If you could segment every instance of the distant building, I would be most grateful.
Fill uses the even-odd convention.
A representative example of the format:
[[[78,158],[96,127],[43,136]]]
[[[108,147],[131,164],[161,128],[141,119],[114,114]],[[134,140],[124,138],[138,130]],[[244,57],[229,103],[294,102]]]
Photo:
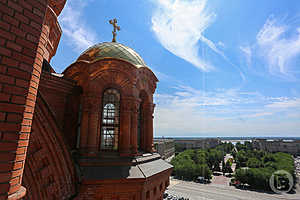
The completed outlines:
[[[283,139],[277,140],[258,139],[254,139],[256,140],[253,140],[253,147],[257,149],[266,151],[271,152],[282,152],[289,153],[295,155],[300,155],[300,140],[281,140]]]
[[[181,148],[188,149],[198,149],[213,148],[220,144],[221,144],[221,140],[218,138],[198,138],[196,139],[174,139],[175,145],[177,145],[181,147]]]
[[[154,147],[158,154],[159,153],[163,159],[166,159],[170,157],[175,154],[175,144],[173,139],[154,139]]]

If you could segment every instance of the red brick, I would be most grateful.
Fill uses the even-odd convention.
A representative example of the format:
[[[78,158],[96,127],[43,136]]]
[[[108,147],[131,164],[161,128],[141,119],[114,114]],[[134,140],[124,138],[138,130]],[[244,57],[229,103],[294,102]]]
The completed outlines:
[[[40,73],[41,71],[42,64],[43,60],[43,56],[41,56],[41,55],[37,53],[36,56],[38,59],[35,59],[35,62],[33,67],[39,71]]]
[[[26,140],[28,140],[30,136],[30,133],[20,133],[19,139]]]
[[[32,6],[25,1],[23,0],[19,0],[19,2],[22,6],[31,11],[32,10]]]
[[[16,43],[22,46],[26,46],[27,48],[36,49],[37,45],[31,42],[18,37],[17,36]]]
[[[28,32],[34,35],[39,35],[40,32],[31,26],[25,24],[21,24],[21,26],[20,26],[22,30],[25,30],[23,31]]]
[[[25,112],[33,113],[34,112],[34,108],[33,107],[25,106]],[[27,132],[29,131],[21,131],[23,132]],[[25,130],[27,128],[23,129]]]
[[[29,140],[19,140],[18,142],[18,146],[21,147],[27,147],[29,142]],[[22,130],[25,129],[23,130],[27,129],[25,130],[29,129],[29,131],[23,131],[26,132],[30,132],[31,127],[28,127],[24,126],[23,125]]]
[[[44,14],[38,9],[34,8],[33,11],[33,13],[41,17],[44,17]]]
[[[36,100],[36,94],[28,93],[27,98],[34,101]]]
[[[10,33],[1,29],[0,30],[0,36],[9,40],[13,40],[11,41],[15,40],[16,37]]]
[[[15,142],[19,139],[19,135],[21,135],[17,132],[11,133],[13,132],[4,132],[3,135],[3,141],[15,141]]]
[[[35,81],[31,81],[30,83],[30,87],[32,87],[36,89],[38,89],[38,85]]]
[[[20,63],[19,69],[23,70],[27,72],[30,72],[31,74],[32,70],[32,65],[29,65],[25,63]]]
[[[6,40],[2,38],[0,38],[0,45],[3,45],[3,47]]]
[[[4,55],[9,57],[10,55],[11,57],[11,51],[9,49],[5,48],[4,48],[0,46],[0,55]]]
[[[6,69],[8,68],[4,67],[6,66],[0,65],[0,73],[6,73]]]
[[[2,64],[9,65],[7,66],[13,67],[18,66],[19,62],[15,60],[11,59],[7,57],[3,57],[2,60]]]
[[[20,162],[15,162],[13,168],[13,170],[21,169],[23,166],[23,161],[18,161]]]
[[[42,55],[44,55],[45,51],[41,48],[42,44],[41,46],[40,42],[37,50],[37,54],[38,53]],[[40,39],[41,39],[41,38],[40,37]]]
[[[8,41],[6,46],[9,48],[10,48],[19,52],[21,52],[22,51],[22,47],[19,45],[15,43]]]
[[[0,4],[0,8],[1,12],[5,13],[11,16],[14,14],[14,10],[4,5]]]
[[[10,0],[8,2],[8,6],[14,9],[15,10],[19,11],[20,12],[24,11],[23,10],[23,8],[19,5]]]
[[[17,148],[18,144],[15,142],[1,142],[0,151],[15,151]],[[5,141],[4,138],[3,141]]]
[[[0,23],[0,27],[5,30],[8,31],[9,31],[10,27],[10,24],[7,23],[1,20]]]
[[[11,102],[16,104],[20,104],[24,105],[26,101],[26,98],[23,96],[12,96]]]
[[[23,37],[21,38],[25,38],[25,35],[26,33],[18,28],[17,28],[13,26],[11,28],[11,32],[17,35],[18,36]],[[17,42],[18,44],[18,41]]]
[[[29,88],[29,93],[36,95],[37,93],[37,89],[35,88],[31,88],[33,87]]]
[[[28,17],[25,16],[19,13],[16,13],[14,17],[15,18],[26,24],[30,23],[29,22],[29,21]]]
[[[44,12],[46,7],[45,6],[45,1],[43,6],[42,1],[30,0],[32,1],[30,1],[32,5],[43,12]]]
[[[2,112],[0,112],[0,121],[4,121],[6,116],[6,114]],[[1,136],[0,138],[1,140]]]
[[[21,175],[23,171],[21,168],[20,170],[18,170],[12,171],[12,173],[11,177],[16,177]]]
[[[34,13],[27,11],[29,10],[24,10],[24,15],[28,17],[29,19],[33,20],[38,23],[42,23],[42,18],[37,15],[33,14]]]
[[[18,123],[22,121],[23,118],[21,114],[8,113],[7,116],[7,121],[10,122],[14,122]]]
[[[8,194],[10,195],[11,194],[15,193],[20,189],[21,185],[20,184],[16,184],[18,185],[10,186]]]
[[[25,109],[23,105],[19,105],[8,103],[0,103],[0,111],[8,112],[23,113],[24,109]]]
[[[15,68],[8,68],[7,70],[7,74],[15,77],[27,80],[30,80],[31,74],[28,72],[22,71]]]
[[[29,57],[23,54],[15,52],[13,52],[13,55],[14,59],[18,60],[18,61],[22,62],[22,61],[28,64],[33,64],[34,60],[34,58]]]
[[[38,42],[38,38],[37,37],[33,35],[28,33],[26,37],[26,39],[32,42],[37,43]]]
[[[16,157],[15,161],[21,161],[25,160],[26,156],[26,154],[23,154],[26,152],[22,149],[20,152],[20,154],[17,154]]]
[[[22,121],[22,125],[27,125],[31,126],[32,122],[32,120],[23,119]]]
[[[30,24],[30,26],[34,28],[39,31],[41,30],[42,25],[37,23],[33,21],[31,21]]]
[[[35,102],[31,100],[28,99],[26,102],[26,106],[29,106],[34,107],[35,106]]]
[[[2,171],[3,172],[7,172],[12,170],[11,169],[13,168],[13,163],[0,163],[0,175]]]
[[[15,80],[15,78],[14,77],[1,74],[0,75],[0,82],[3,83],[14,84]]]
[[[19,87],[8,85],[4,85],[3,92],[10,94],[23,95],[23,96],[27,95],[28,92],[27,89]]]
[[[11,179],[9,183],[10,183],[11,186],[14,185],[18,184],[19,182],[20,177],[16,177],[12,179]]]
[[[9,102],[10,96],[10,95],[4,93],[0,93],[0,102]]]
[[[0,131],[20,131],[21,125],[19,124],[12,123],[8,123],[0,122]]]
[[[4,184],[0,184],[0,192],[1,191],[8,191],[10,185],[7,183],[2,183]],[[9,179],[9,177],[7,177],[7,180],[3,178],[1,173],[0,176],[0,183],[3,182],[1,181],[2,179],[7,181],[2,181],[4,182],[7,182]],[[7,175],[6,173],[5,175]]]
[[[2,19],[12,25],[17,26],[19,25],[19,21],[7,15],[4,15]]]
[[[35,54],[36,55],[34,50],[26,48],[24,48],[22,53],[25,55],[29,56],[33,58],[35,58]],[[32,70],[32,67],[31,68]]]
[[[16,85],[21,87],[28,88],[29,86],[29,81],[28,81],[21,79],[16,79]]]

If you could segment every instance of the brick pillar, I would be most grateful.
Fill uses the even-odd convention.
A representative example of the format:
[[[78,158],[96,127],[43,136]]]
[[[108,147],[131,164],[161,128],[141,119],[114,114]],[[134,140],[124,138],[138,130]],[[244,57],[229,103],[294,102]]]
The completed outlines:
[[[83,104],[82,105],[82,115],[81,119],[80,136],[80,149],[82,150],[87,148],[88,139],[89,125],[89,107],[88,96],[85,94],[82,99]]]
[[[102,98],[101,97],[99,98],[95,95],[89,97],[89,102],[90,106],[89,111],[89,123],[88,142],[88,146],[87,144],[90,153],[94,152],[99,151],[98,140],[98,133],[99,121],[99,117],[100,101],[98,100]]]
[[[130,140],[131,122],[131,111],[132,101],[133,100],[124,98],[122,99],[121,100],[121,108],[120,123],[121,121],[120,128],[120,146],[119,151],[120,149],[120,155],[125,156],[129,156],[130,154]]]
[[[154,151],[153,140],[153,118],[154,104],[150,103],[145,105],[146,109],[145,113],[146,121],[146,151],[148,152],[152,152]]]
[[[42,63],[44,54],[42,40],[46,40],[41,35],[43,22],[48,2],[47,0],[21,0],[17,1],[9,0],[1,0],[0,3],[0,199],[20,199],[25,195],[26,189],[21,186],[23,170],[30,133],[37,92],[40,76]]]
[[[131,150],[134,155],[136,155],[138,152],[137,145],[138,139],[137,135],[138,129],[138,117],[140,104],[140,100],[135,100],[132,102],[133,106],[132,104],[133,109],[131,115],[131,146],[132,150]]]

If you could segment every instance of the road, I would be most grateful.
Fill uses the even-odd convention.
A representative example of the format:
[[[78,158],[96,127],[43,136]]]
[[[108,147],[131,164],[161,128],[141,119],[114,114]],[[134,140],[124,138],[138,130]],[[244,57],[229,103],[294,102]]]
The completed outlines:
[[[171,180],[171,184],[166,192],[170,194],[176,195],[182,197],[188,198],[191,200],[300,200],[300,193],[294,194],[285,194],[281,195],[277,194],[271,194],[252,191],[246,190],[236,189],[235,187],[221,184],[206,184],[206,185],[193,182],[189,182],[178,180]]]

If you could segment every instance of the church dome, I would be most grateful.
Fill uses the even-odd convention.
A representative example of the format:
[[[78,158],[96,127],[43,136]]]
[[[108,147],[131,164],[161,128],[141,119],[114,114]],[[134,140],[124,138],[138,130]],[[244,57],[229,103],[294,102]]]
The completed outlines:
[[[127,61],[128,62],[138,67],[146,66],[146,65],[141,57],[132,49],[122,44],[115,42],[103,42],[105,43],[100,43],[93,46],[89,48],[81,54],[77,60],[78,61],[96,62],[96,61],[107,58],[114,58]]]

